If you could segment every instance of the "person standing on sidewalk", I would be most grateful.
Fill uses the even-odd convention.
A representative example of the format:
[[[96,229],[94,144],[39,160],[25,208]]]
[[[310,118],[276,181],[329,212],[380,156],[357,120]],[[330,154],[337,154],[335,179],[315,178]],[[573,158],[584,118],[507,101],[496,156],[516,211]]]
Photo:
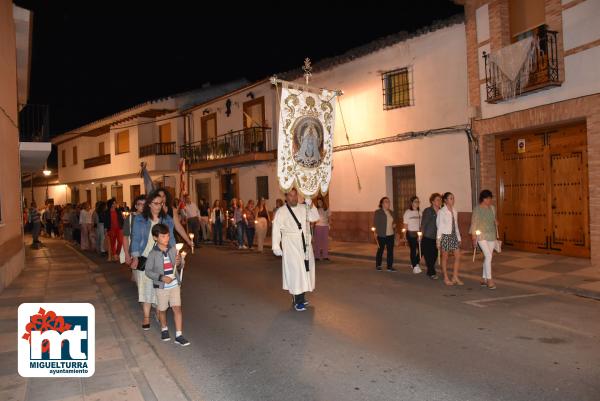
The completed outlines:
[[[80,217],[79,221],[81,226],[81,250],[93,250],[94,246],[91,242],[92,218],[92,214],[89,202],[85,202],[82,209],[80,213]]]
[[[213,207],[211,211],[210,222],[212,224],[213,240],[214,244],[219,246],[223,244],[223,224],[226,218],[223,210],[220,206],[220,200],[215,200]]]
[[[414,274],[418,274],[422,272],[419,264],[421,256],[419,252],[419,244],[420,238],[417,236],[420,229],[421,222],[420,205],[420,199],[416,196],[410,197],[409,205],[409,209],[406,210],[403,216],[403,226],[406,231],[405,232],[406,238],[409,244],[410,252],[411,268]]]
[[[142,214],[144,207],[146,199],[146,195],[141,195],[135,198],[133,206],[133,210],[125,220],[124,218],[123,231],[123,245],[125,256],[125,263],[130,266],[132,261],[131,252],[132,236],[133,228],[133,224],[135,216]],[[138,280],[136,276],[136,283]]]
[[[461,238],[458,223],[458,217],[456,209],[454,205],[455,201],[454,195],[447,191],[442,198],[444,205],[438,213],[436,221],[437,229],[437,246],[441,251],[441,263],[444,276],[444,283],[449,286],[454,285],[465,285],[459,278],[460,252]],[[451,281],[448,277],[447,268],[448,257],[451,252],[454,256],[453,275]]]
[[[122,211],[117,208],[116,199],[111,197],[107,204],[107,210],[105,214],[106,218],[105,219],[106,223],[105,230],[107,232],[110,242],[110,250],[112,259],[108,261],[119,261],[119,255],[121,251],[121,247],[123,246],[123,230],[122,232],[124,221]]]
[[[32,246],[37,248],[40,244],[39,237],[41,229],[41,217],[39,211],[38,211],[36,202],[32,200],[28,215],[28,220],[31,225],[32,238],[33,238]]]
[[[210,241],[210,227],[209,223],[210,215],[210,208],[208,202],[202,198],[200,206],[200,225],[202,233],[202,239],[205,243]]]
[[[246,234],[248,246],[248,249],[252,250],[253,244],[255,233],[255,222],[256,217],[255,213],[254,200],[249,200],[245,209],[244,210],[244,221],[246,225]]]
[[[144,330],[150,330],[150,313],[152,304],[157,304],[156,294],[151,280],[144,274],[146,259],[153,248],[155,242],[152,235],[152,228],[159,223],[166,224],[170,232],[169,246],[175,246],[174,231],[174,224],[173,220],[166,212],[164,208],[163,198],[160,194],[158,189],[148,195],[142,214],[136,215],[133,221],[131,252],[131,268],[140,270],[142,274],[138,275],[138,300],[142,305],[144,316],[142,326]]]
[[[96,251],[103,256],[106,254],[105,243],[105,223],[106,203],[102,201],[96,202],[95,210],[92,217],[93,223],[96,228]]]
[[[312,292],[315,287],[315,264],[310,235],[310,223],[319,220],[318,210],[312,205],[311,199],[306,199],[306,205],[298,203],[298,194],[296,189],[292,188],[286,195],[286,206],[279,209],[274,218],[272,232],[272,251],[277,256],[282,256],[283,289],[288,291],[293,296],[293,306],[296,311],[305,311],[308,303],[305,297],[306,292]]]
[[[188,227],[188,231],[194,234],[194,245],[197,247],[199,244],[201,239],[200,234],[200,211],[197,205],[191,201],[190,195],[185,195],[185,213]]]
[[[268,228],[270,222],[269,213],[267,208],[265,199],[261,198],[258,203],[256,210],[257,220],[256,227],[256,231],[258,243],[258,252],[263,252],[264,244],[265,239],[267,234]]]
[[[244,243],[245,225],[243,213],[244,207],[243,199],[239,199],[234,207],[233,213],[236,230],[237,237],[238,249],[248,249]]]
[[[393,266],[394,256],[394,245],[396,224],[394,223],[393,210],[390,209],[391,203],[388,197],[382,197],[379,203],[379,207],[374,214],[374,222],[373,224],[377,238],[378,246],[376,257],[376,271],[382,271],[382,260],[384,248],[387,248],[387,268],[388,272],[396,272],[396,270]]]
[[[315,257],[319,262],[322,258],[325,260],[329,260],[328,254],[329,238],[329,230],[331,219],[331,212],[323,199],[319,198],[317,201],[317,208],[319,215],[319,220],[315,224],[314,240],[315,250]]]
[[[434,193],[429,198],[431,205],[423,211],[421,224],[422,240],[422,250],[427,266],[427,276],[434,280],[438,279],[435,266],[438,254],[436,245],[437,227],[436,223],[437,215],[441,207],[442,199],[441,195],[438,193]]]
[[[491,191],[487,190],[483,190],[480,194],[479,199],[479,205],[473,210],[470,230],[469,231],[472,237],[473,247],[479,246],[484,254],[484,258],[481,285],[486,286],[490,289],[496,289],[496,285],[492,278],[492,262],[493,252],[496,246],[497,234],[497,228],[498,224],[496,218],[495,208],[492,204],[493,200],[493,195]],[[479,235],[476,234],[479,230]]]

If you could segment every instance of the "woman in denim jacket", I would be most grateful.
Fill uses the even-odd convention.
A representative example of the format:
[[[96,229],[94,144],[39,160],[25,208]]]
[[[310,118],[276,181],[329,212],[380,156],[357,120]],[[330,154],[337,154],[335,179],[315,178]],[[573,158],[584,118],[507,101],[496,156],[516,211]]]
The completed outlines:
[[[132,269],[143,269],[143,263],[155,244],[151,231],[153,226],[159,223],[167,225],[169,229],[170,238],[169,243],[169,247],[175,247],[175,238],[173,233],[174,227],[173,219],[163,211],[163,199],[158,191],[153,191],[148,196],[142,214],[135,216],[131,236],[131,255],[132,259],[131,266]],[[151,305],[156,303],[156,295],[153,286],[152,280],[143,274],[138,276],[138,299],[142,304],[144,314],[144,318],[142,326],[144,330],[149,330],[150,326],[150,313]]]

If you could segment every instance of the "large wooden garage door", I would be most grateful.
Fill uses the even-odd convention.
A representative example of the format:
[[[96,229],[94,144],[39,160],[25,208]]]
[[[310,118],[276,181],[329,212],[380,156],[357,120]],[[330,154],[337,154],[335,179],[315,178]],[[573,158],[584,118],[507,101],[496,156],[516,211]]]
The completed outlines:
[[[498,183],[498,213],[501,235],[507,245],[529,251],[560,254],[572,256],[590,257],[589,228],[588,181],[585,124],[524,134],[508,135],[497,137],[496,156]]]

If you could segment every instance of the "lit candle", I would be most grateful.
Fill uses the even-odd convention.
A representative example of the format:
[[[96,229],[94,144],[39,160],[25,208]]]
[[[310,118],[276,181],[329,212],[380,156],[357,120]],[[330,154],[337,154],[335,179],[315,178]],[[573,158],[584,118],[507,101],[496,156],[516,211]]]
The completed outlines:
[[[406,231],[406,228],[402,228],[402,231],[404,239],[404,243],[405,247],[407,246],[406,233],[407,229]]]
[[[418,238],[419,254],[419,259],[421,259],[422,252],[421,249],[421,242],[422,232],[420,231],[417,232]]]
[[[375,227],[371,227],[371,231],[374,232],[375,232],[376,228],[375,230]]]
[[[181,253],[180,252],[184,245],[183,243],[177,243],[176,246],[177,253]]]
[[[194,235],[195,234],[191,233],[190,232],[189,237],[192,243],[191,247],[192,251],[192,254],[194,254]]]
[[[183,280],[183,273],[185,265],[185,256],[188,254],[184,251],[182,251],[181,254],[182,265],[180,275],[180,279],[182,283]]]
[[[257,224],[258,224],[258,220],[254,220],[254,223]]]

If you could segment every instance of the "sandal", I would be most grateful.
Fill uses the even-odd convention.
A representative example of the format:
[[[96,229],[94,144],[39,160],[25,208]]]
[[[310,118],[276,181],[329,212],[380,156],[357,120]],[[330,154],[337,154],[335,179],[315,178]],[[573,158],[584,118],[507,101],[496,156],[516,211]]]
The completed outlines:
[[[444,280],[444,284],[448,286],[453,286],[454,284],[454,282],[446,278]]]
[[[150,317],[148,316],[143,318],[143,322],[146,322],[146,321],[149,323],[143,323],[142,326],[142,327],[144,331],[148,331],[150,328]]]
[[[497,288],[494,282],[492,280],[492,282],[487,284],[487,288],[491,290],[495,290]]]
[[[484,287],[487,286],[488,286],[487,279],[482,279],[480,282],[480,286]]]
[[[452,282],[457,285],[462,286],[464,285],[464,282],[463,282],[459,279],[455,277],[455,278],[452,279]]]

